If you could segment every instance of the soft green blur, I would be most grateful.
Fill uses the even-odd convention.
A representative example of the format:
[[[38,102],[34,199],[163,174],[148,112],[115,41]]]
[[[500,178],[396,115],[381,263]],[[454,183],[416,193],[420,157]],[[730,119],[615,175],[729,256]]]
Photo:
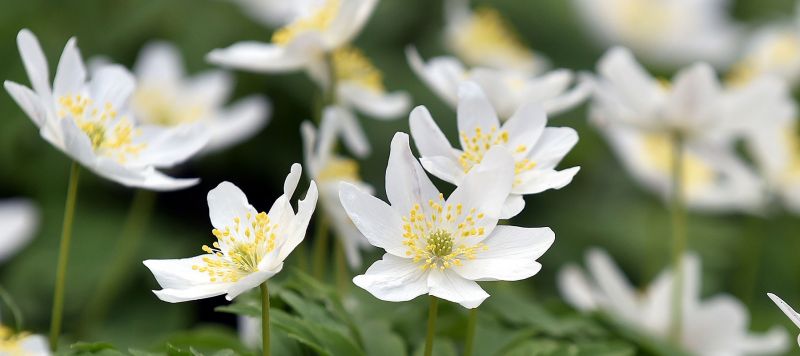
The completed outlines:
[[[622,168],[598,133],[587,125],[584,105],[552,121],[553,125],[575,127],[581,140],[562,165],[583,167],[571,185],[563,189],[527,197],[527,208],[513,223],[522,226],[550,226],[556,233],[556,245],[540,260],[545,268],[534,278],[502,287],[529,289],[538,301],[565,310],[555,288],[554,273],[566,262],[582,262],[585,248],[597,245],[609,250],[634,283],[648,282],[670,262],[669,216],[661,201],[638,187]],[[190,72],[211,68],[203,59],[207,51],[247,39],[267,39],[270,31],[251,21],[235,5],[219,0],[5,0],[0,5],[0,77],[28,85],[14,39],[20,28],[30,28],[39,38],[53,68],[68,37],[76,36],[85,59],[102,54],[129,67],[133,63],[141,46],[153,38],[173,41],[182,51]],[[175,176],[203,178],[200,185],[183,191],[159,194],[155,213],[138,260],[150,258],[174,258],[194,256],[212,239],[205,202],[206,192],[225,179],[243,188],[257,209],[266,209],[278,193],[291,163],[302,161],[299,123],[313,116],[316,88],[304,74],[262,75],[238,72],[236,96],[265,92],[274,105],[271,123],[255,138],[228,150],[194,160],[172,171]],[[764,294],[771,290],[790,302],[800,303],[800,225],[800,217],[784,214],[768,219],[738,215],[711,216],[692,214],[689,219],[689,247],[702,255],[704,296],[726,291],[749,303],[754,330],[762,331],[777,323],[789,329],[792,348],[797,330]],[[36,239],[18,255],[0,267],[0,284],[7,289],[24,312],[26,329],[43,333],[48,325],[69,160],[40,138],[34,125],[8,96],[0,93],[0,197],[20,196],[34,199],[42,209],[42,224]],[[403,51],[407,44],[416,44],[425,58],[445,53],[440,40],[442,17],[440,0],[382,0],[363,34],[356,41],[383,71],[388,90],[409,90],[415,105],[426,105],[438,121],[454,123],[454,114],[408,68]],[[74,333],[85,302],[110,260],[132,197],[131,190],[86,173],[80,187],[66,300],[65,331]],[[159,287],[143,265],[133,267],[106,323],[90,332],[83,340],[112,342],[124,350],[128,347],[148,348],[174,332],[208,322],[233,323],[233,317],[212,311],[223,299],[171,305],[158,300],[149,290]],[[513,23],[527,43],[551,59],[554,66],[590,71],[603,51],[587,37],[568,1],[523,1],[499,0],[490,2]],[[361,118],[373,146],[372,155],[362,163],[362,177],[381,193],[389,141],[395,131],[408,131],[407,118],[389,122]],[[752,25],[793,14],[794,0],[738,0],[734,8],[736,17]],[[362,271],[380,255],[376,252],[366,257]],[[450,136],[456,125],[442,125]]]

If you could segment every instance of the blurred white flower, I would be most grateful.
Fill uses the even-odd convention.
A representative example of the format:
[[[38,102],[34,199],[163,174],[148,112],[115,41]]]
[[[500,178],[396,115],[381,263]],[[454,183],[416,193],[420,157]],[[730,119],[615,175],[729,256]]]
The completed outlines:
[[[281,270],[285,259],[305,237],[307,227],[317,202],[317,189],[313,180],[304,200],[299,201],[297,215],[290,202],[301,175],[301,165],[294,164],[284,183],[284,194],[275,201],[268,213],[256,211],[239,188],[228,182],[224,182],[208,193],[210,219],[214,228],[211,233],[218,239],[210,247],[205,244],[202,248],[206,254],[190,258],[166,260],[147,260],[143,263],[149,268],[163,289],[154,292],[159,299],[172,303],[207,298],[226,294],[226,299],[231,300],[240,294],[263,283]]]
[[[575,265],[566,266],[558,273],[558,286],[562,295],[569,304],[581,311],[598,311],[658,338],[666,339],[670,330],[671,300],[674,278],[670,270],[662,272],[651,285],[639,292],[628,281],[609,256],[603,250],[593,249],[586,254],[588,276]],[[681,346],[691,353],[704,356],[721,355],[735,356],[740,355],[762,355],[780,353],[788,348],[788,336],[783,328],[775,327],[765,334],[755,335],[748,331],[749,315],[745,306],[733,297],[726,295],[717,295],[701,301],[701,268],[699,258],[691,253],[683,256],[684,272],[683,285],[683,323],[681,339]]]
[[[362,260],[359,250],[373,248],[358,230],[347,215],[339,199],[339,187],[341,182],[346,182],[352,184],[367,193],[371,194],[373,190],[371,186],[362,181],[359,175],[359,164],[355,160],[336,155],[334,151],[336,130],[336,125],[340,125],[341,108],[329,107],[324,112],[319,131],[309,122],[303,122],[301,130],[304,146],[305,165],[310,178],[318,183],[322,211],[330,220],[336,236],[342,243],[347,260],[351,268],[357,268],[361,266]]]
[[[446,19],[445,38],[446,44],[453,53],[470,66],[487,67],[507,71],[516,71],[525,76],[532,76],[542,73],[548,66],[547,60],[535,53],[524,45],[515,31],[501,16],[497,10],[485,7],[472,11],[467,0],[447,0],[445,10]]]
[[[663,66],[676,67],[704,60],[717,66],[727,66],[735,57],[741,35],[740,30],[727,13],[729,0],[675,0],[671,1],[657,0],[574,0],[573,2],[591,34],[605,46],[620,45],[629,47],[648,62]]]
[[[776,295],[771,293],[767,293],[768,296],[783,312],[797,327],[800,327],[800,315],[796,311],[780,298]],[[798,335],[798,345],[800,345],[800,335]]]
[[[137,78],[137,86],[131,103],[131,107],[137,119],[143,123],[169,127],[178,125],[200,123],[207,131],[210,139],[204,151],[216,151],[241,142],[255,135],[267,123],[270,113],[270,105],[266,98],[260,95],[253,95],[235,102],[227,109],[224,105],[230,95],[234,83],[229,73],[217,70],[200,73],[192,77],[187,77],[179,50],[169,42],[153,42],[144,47],[134,67],[134,72]]]
[[[798,3],[795,18],[790,21],[783,21],[770,23],[758,29],[748,38],[740,60],[733,66],[729,79],[735,82],[744,83],[763,75],[773,75],[788,81],[794,86],[800,78],[800,3]]]
[[[24,332],[16,333],[10,328],[0,324],[0,355],[19,356],[48,356],[52,354],[47,340],[44,336],[40,335],[31,334]]]
[[[759,169],[760,174],[766,185],[766,190],[772,199],[768,199],[767,203],[779,203],[796,213],[800,213],[800,138],[797,131],[798,122],[793,113],[783,117],[768,117],[753,126],[746,136],[746,145]]]
[[[3,85],[15,101],[38,127],[43,138],[88,169],[103,177],[127,186],[156,190],[171,190],[184,188],[196,184],[199,179],[173,179],[154,169],[170,167],[189,158],[203,148],[208,139],[203,129],[196,125],[186,125],[168,129],[153,126],[139,125],[129,111],[128,101],[135,88],[134,78],[127,70],[119,66],[111,65],[101,68],[87,82],[87,72],[74,38],[69,40],[62,54],[52,88],[49,82],[49,71],[47,61],[37,39],[29,30],[24,29],[19,32],[17,39],[19,50],[33,89],[6,80]]]
[[[255,317],[239,315],[237,318],[238,333],[240,341],[247,347],[253,349],[259,349],[262,347],[261,320]]]
[[[570,88],[574,81],[574,73],[565,69],[559,69],[540,74],[529,74],[480,66],[469,68],[465,67],[457,58],[450,56],[435,57],[425,62],[414,47],[407,47],[406,52],[407,60],[414,71],[440,98],[453,107],[458,105],[458,88],[462,82],[471,81],[479,84],[502,120],[507,120],[523,103],[532,102],[540,104],[550,116],[570,109],[581,103],[590,92],[591,84],[587,81],[579,81],[574,87]]]
[[[457,110],[457,120],[461,149],[453,148],[424,106],[414,108],[410,116],[410,130],[421,157],[420,161],[427,171],[439,178],[456,185],[461,185],[475,166],[485,161],[486,154],[494,147],[499,147],[512,156],[514,163],[513,185],[500,217],[505,219],[515,216],[524,208],[525,202],[522,195],[539,193],[549,189],[559,189],[569,184],[580,167],[557,171],[555,167],[579,140],[575,130],[566,127],[558,128],[546,127],[548,117],[537,103],[524,103],[502,126],[492,105],[476,83],[466,82],[459,87],[459,98]]]
[[[39,224],[39,211],[31,201],[23,199],[6,199],[0,201],[0,226],[4,227],[3,237],[3,242],[0,246],[0,262],[7,260],[29,243],[37,229]]]
[[[269,43],[250,41],[241,42],[224,49],[215,49],[208,54],[207,58],[210,62],[224,66],[259,72],[283,72],[300,70],[324,66],[324,55],[349,43],[361,30],[370,16],[378,0],[322,0],[318,1],[287,1],[277,7],[272,5],[279,3],[272,1],[265,2],[263,9],[265,13],[257,16],[285,25],[275,30]],[[274,10],[274,15],[266,14]]]
[[[553,244],[555,234],[548,228],[524,228],[497,224],[504,201],[510,191],[513,178],[513,161],[509,154],[501,148],[495,148],[486,153],[487,159],[468,174],[446,201],[436,188],[412,154],[406,134],[397,133],[393,139],[386,174],[386,192],[390,205],[348,183],[341,183],[340,194],[341,202],[351,219],[371,244],[386,251],[382,260],[375,262],[365,273],[354,278],[353,282],[379,299],[387,301],[408,301],[420,295],[427,294],[457,303],[467,308],[476,308],[489,296],[475,281],[519,280],[534,276],[542,267],[536,260]]]

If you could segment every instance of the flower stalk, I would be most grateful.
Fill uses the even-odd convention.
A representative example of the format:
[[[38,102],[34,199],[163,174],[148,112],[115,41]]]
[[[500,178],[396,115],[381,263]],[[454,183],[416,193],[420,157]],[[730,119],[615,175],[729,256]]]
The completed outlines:
[[[51,350],[56,351],[59,337],[61,329],[63,315],[64,295],[66,284],[66,275],[72,232],[72,228],[77,197],[81,166],[77,162],[73,161],[71,165],[62,229],[57,266],[54,296],[52,310],[51,319],[50,336],[49,341]]]
[[[673,285],[671,303],[672,309],[669,337],[674,342],[679,344],[682,336],[684,270],[682,257],[686,248],[687,241],[686,226],[686,209],[683,189],[684,165],[684,137],[678,132],[672,134],[673,153],[672,158],[672,185],[670,202],[671,206],[671,217],[673,245],[673,267],[675,278]]]
[[[436,328],[436,322],[438,310],[438,298],[434,296],[430,296],[429,313],[427,327],[427,333],[426,340],[424,356],[431,356],[433,352],[433,346]]]
[[[270,356],[270,306],[269,295],[267,283],[266,281],[260,285],[262,304],[262,348],[263,356]]]
[[[327,216],[326,216],[321,211],[317,216],[317,224],[315,233],[313,257],[313,276],[319,280],[323,280],[327,263],[327,258],[329,239],[329,226],[330,224]]]
[[[472,356],[474,348],[474,343],[475,333],[477,322],[477,307],[469,310],[465,340],[464,356]]]

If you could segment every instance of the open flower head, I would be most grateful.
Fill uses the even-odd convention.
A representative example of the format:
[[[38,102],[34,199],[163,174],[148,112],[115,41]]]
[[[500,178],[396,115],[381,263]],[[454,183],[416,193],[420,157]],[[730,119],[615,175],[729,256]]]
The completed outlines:
[[[115,65],[101,67],[87,82],[87,73],[74,38],[69,40],[62,54],[52,87],[49,82],[48,64],[37,39],[29,30],[19,31],[17,40],[22,59],[34,90],[7,80],[4,84],[5,88],[22,109],[39,128],[43,138],[85,167],[101,176],[127,186],[156,190],[171,190],[184,188],[196,184],[198,179],[174,179],[159,172],[154,168],[169,167],[185,160],[200,150],[209,139],[198,126],[182,126],[169,129],[138,124],[128,108],[129,99],[135,88],[134,78],[126,69]]]
[[[38,227],[39,219],[39,211],[31,201],[23,199],[6,199],[0,201],[0,226],[3,226],[2,244],[0,244],[0,262],[7,260],[15,254],[29,242],[33,237]]]
[[[733,67],[729,79],[736,82],[744,83],[763,75],[773,75],[784,79],[795,85],[800,77],[800,18],[796,18],[793,23],[771,23],[755,31],[748,40],[741,58]]]
[[[796,326],[800,329],[800,315],[790,306],[779,297],[776,295],[771,293],[767,293],[768,296],[781,310],[792,322]],[[800,335],[798,335],[797,341],[800,346]]]
[[[671,296],[675,276],[668,270],[661,273],[651,285],[639,291],[631,285],[609,256],[603,250],[593,249],[587,253],[587,274],[575,265],[569,265],[560,271],[558,277],[558,287],[566,301],[579,310],[602,312],[632,327],[640,329],[658,338],[666,339],[669,333],[671,318]],[[777,354],[787,350],[788,338],[784,328],[775,327],[763,335],[749,333],[749,313],[741,302],[729,295],[717,295],[701,301],[701,267],[699,258],[693,254],[687,254],[683,257],[684,271],[682,332],[680,343],[683,348],[693,354],[704,356],[727,355],[736,356]]]
[[[322,121],[318,130],[309,122],[304,122],[301,127],[301,131],[304,145],[305,166],[310,177],[318,184],[320,196],[320,203],[322,211],[331,222],[335,234],[344,248],[345,255],[351,268],[361,267],[362,261],[360,250],[373,248],[348,217],[339,199],[339,187],[341,182],[346,182],[369,194],[373,193],[373,188],[362,180],[359,174],[359,164],[356,160],[334,154],[334,148],[336,141],[336,125],[340,124],[340,108],[330,107],[324,111]]]
[[[285,259],[303,239],[317,200],[317,189],[313,180],[304,200],[299,201],[296,214],[290,202],[301,175],[301,165],[294,164],[284,183],[284,194],[277,199],[268,212],[257,212],[240,189],[228,182],[224,182],[208,193],[208,200],[210,217],[213,227],[212,234],[217,240],[210,245],[202,245],[205,254],[191,258],[167,260],[147,260],[143,263],[151,270],[162,289],[154,292],[159,299],[173,303],[213,297],[225,294],[227,299],[231,300],[240,294],[261,284],[281,270]]]
[[[573,73],[565,68],[534,75],[519,72],[479,66],[468,68],[453,56],[442,56],[433,58],[425,62],[414,47],[407,47],[406,56],[413,71],[445,102],[455,108],[458,102],[458,88],[464,82],[471,81],[480,85],[492,104],[501,120],[507,120],[523,103],[532,102],[539,103],[550,116],[570,109],[581,103],[591,91],[591,83],[583,80],[572,86],[575,82]]]
[[[249,96],[234,103],[229,107],[224,106],[230,94],[234,84],[230,74],[219,70],[203,72],[191,77],[186,75],[179,50],[172,44],[167,42],[154,42],[144,46],[134,67],[134,72],[137,78],[137,87],[133,95],[131,106],[138,120],[142,123],[170,127],[187,124],[200,124],[207,132],[210,140],[204,150],[211,151],[222,149],[245,140],[256,134],[268,122],[270,111],[269,102],[262,96],[256,95]]]
[[[0,324],[0,355],[19,356],[47,356],[51,355],[50,349],[47,340],[44,336],[32,334],[25,332],[16,332],[9,327]]]
[[[612,45],[622,45],[630,48],[647,61],[665,67],[676,67],[699,61],[706,61],[718,66],[728,65],[735,56],[741,32],[727,13],[729,1],[723,0],[677,0],[673,1],[651,0],[574,0],[573,2],[591,34],[607,46]]]
[[[276,22],[286,24],[273,32],[271,42],[267,43],[252,41],[241,42],[224,49],[215,49],[206,56],[210,62],[220,65],[259,72],[284,72],[305,69],[311,66],[319,66],[323,55],[347,44],[359,33],[369,18],[378,0],[325,0],[323,1],[290,1],[275,10]]]
[[[421,157],[420,161],[427,171],[439,178],[459,186],[475,166],[486,161],[488,151],[498,147],[511,155],[514,161],[514,174],[511,190],[500,217],[509,218],[520,212],[525,204],[522,195],[533,194],[550,189],[559,189],[569,184],[580,167],[575,167],[559,171],[554,168],[578,141],[578,136],[574,129],[546,127],[547,118],[545,113],[537,103],[524,103],[502,126],[493,107],[478,85],[468,82],[460,86],[457,118],[461,149],[452,147],[425,107],[415,107],[410,116],[410,129]]]
[[[354,278],[353,282],[379,299],[389,301],[407,301],[425,293],[460,304],[467,308],[475,308],[489,296],[475,281],[519,280],[534,276],[542,267],[536,260],[550,247],[554,240],[553,232],[548,228],[524,228],[497,224],[503,204],[511,188],[513,177],[513,160],[506,151],[498,148],[490,150],[487,154],[490,159],[475,168],[447,199],[434,186],[410,151],[407,134],[397,133],[393,139],[386,174],[386,192],[390,205],[347,183],[341,183],[340,194],[341,202],[353,222],[371,244],[386,251],[382,259],[374,263],[365,273]]]

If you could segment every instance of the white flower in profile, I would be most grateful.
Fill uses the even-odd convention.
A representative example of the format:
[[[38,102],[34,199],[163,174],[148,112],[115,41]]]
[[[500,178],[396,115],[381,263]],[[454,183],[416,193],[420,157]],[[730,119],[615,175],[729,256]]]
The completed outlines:
[[[800,315],[790,306],[780,298],[776,295],[771,293],[767,293],[768,297],[772,300],[795,325],[795,326],[800,327]],[[797,339],[799,346],[800,344],[800,333]]]
[[[513,178],[513,161],[509,154],[501,148],[495,148],[486,153],[486,160],[471,171],[447,199],[435,187],[410,151],[407,134],[397,133],[393,139],[386,174],[386,192],[390,205],[350,184],[342,182],[340,190],[341,202],[353,222],[371,244],[386,251],[382,259],[374,263],[365,273],[354,278],[353,282],[379,299],[387,301],[408,301],[420,295],[427,294],[459,304],[467,308],[476,308],[489,296],[475,281],[519,280],[534,276],[542,267],[536,260],[553,244],[555,234],[548,228],[524,228],[497,224],[504,201],[510,191]]]
[[[0,246],[0,262],[4,261],[8,259],[30,242],[39,225],[39,212],[35,205],[30,201],[25,199],[5,199],[0,201],[0,226],[4,226],[3,238],[3,242]]]
[[[446,0],[445,5],[445,42],[449,49],[468,65],[473,66],[492,68],[507,71],[515,71],[528,76],[532,76],[542,73],[548,65],[548,61],[525,46],[513,28],[505,21],[497,10],[486,7],[471,11],[467,0]]]
[[[666,339],[669,333],[671,318],[671,296],[674,280],[673,271],[667,270],[661,273],[652,284],[640,292],[630,284],[608,254],[598,249],[591,249],[586,256],[588,275],[574,265],[565,266],[558,274],[558,287],[565,300],[580,311],[589,312],[601,312],[631,327],[637,328],[657,338]],[[682,333],[679,345],[693,354],[704,356],[721,355],[764,355],[784,352],[788,345],[787,333],[782,327],[775,327],[766,333],[758,335],[749,332],[749,312],[742,303],[729,295],[717,295],[701,301],[701,267],[699,258],[693,254],[686,254],[683,258],[684,271]]]
[[[20,332],[16,333],[9,327],[0,324],[0,355],[21,356],[48,356],[52,354],[47,340],[44,336],[36,334],[32,334],[25,332]]]
[[[357,161],[334,154],[334,148],[336,141],[336,125],[340,125],[341,108],[329,107],[324,111],[319,131],[309,122],[304,122],[301,127],[304,149],[304,163],[310,178],[318,183],[322,213],[326,215],[331,222],[335,235],[342,244],[348,262],[351,268],[357,268],[361,266],[362,260],[359,250],[373,248],[350,220],[339,199],[339,187],[341,182],[346,182],[357,187],[362,191],[371,194],[373,190],[371,186],[361,180],[359,173],[359,165]]]
[[[748,38],[742,54],[738,62],[734,66],[730,74],[730,79],[736,82],[746,82],[763,75],[773,75],[788,81],[792,84],[796,84],[800,78],[800,2],[796,10],[795,18],[791,21],[780,21],[768,24],[758,29]]]
[[[410,130],[421,157],[420,161],[427,171],[439,178],[456,185],[461,185],[474,167],[483,162],[486,155],[492,148],[499,147],[512,156],[514,163],[512,188],[499,218],[511,218],[524,208],[525,202],[521,195],[534,194],[550,189],[559,189],[569,184],[580,167],[574,167],[559,171],[554,168],[579,140],[575,130],[566,127],[558,128],[546,127],[548,117],[537,103],[524,103],[502,126],[491,104],[478,85],[467,81],[460,86],[457,113],[457,120],[461,149],[452,147],[425,107],[421,106],[414,109],[410,116]]]
[[[590,33],[605,46],[622,45],[630,48],[649,62],[661,66],[677,67],[698,61],[705,61],[718,66],[728,65],[735,57],[741,32],[727,12],[730,1],[724,0],[609,0],[605,1],[587,0],[574,0],[573,2]]]
[[[550,116],[570,109],[581,103],[591,91],[590,81],[575,82],[573,73],[569,70],[560,69],[538,74],[531,74],[479,66],[468,68],[453,56],[442,56],[433,58],[425,62],[414,47],[407,47],[406,56],[413,71],[443,100],[452,107],[456,108],[458,101],[458,88],[464,82],[471,81],[480,85],[492,104],[501,120],[507,120],[523,103],[534,102],[539,103]]]
[[[275,10],[274,15],[259,15],[260,18],[269,18],[283,26],[273,32],[271,42],[244,41],[223,49],[215,49],[208,54],[207,59],[211,62],[223,66],[259,72],[269,73],[294,71],[324,66],[324,55],[349,43],[361,30],[370,16],[378,0],[324,0],[322,1],[288,1],[278,7],[270,6],[274,1],[266,2],[264,9],[268,11]]]
[[[86,168],[103,177],[127,186],[155,190],[173,190],[195,185],[199,179],[177,179],[166,176],[155,169],[170,167],[187,159],[202,149],[208,140],[203,129],[197,126],[182,126],[168,129],[138,124],[129,111],[128,101],[135,88],[134,78],[126,69],[115,65],[101,67],[87,82],[87,72],[73,37],[68,41],[61,57],[52,88],[49,82],[49,71],[47,61],[36,37],[28,29],[22,29],[17,36],[18,47],[33,90],[13,82],[5,81],[4,86],[15,101],[38,127],[43,138]]]
[[[185,124],[201,124],[208,131],[209,141],[204,150],[208,152],[223,149],[243,141],[255,135],[267,123],[270,113],[270,105],[266,98],[260,95],[253,95],[240,100],[224,108],[234,84],[230,74],[219,70],[203,72],[191,77],[187,77],[179,50],[172,44],[167,42],[153,42],[143,48],[134,67],[134,73],[137,79],[137,86],[131,103],[131,107],[137,119],[142,123],[170,127]]]
[[[256,211],[242,191],[230,182],[224,182],[208,193],[210,219],[214,228],[211,233],[218,239],[211,246],[203,245],[205,254],[191,258],[163,260],[147,260],[143,263],[150,269],[162,289],[154,292],[159,299],[171,303],[202,299],[226,294],[226,299],[231,300],[243,292],[256,287],[281,271],[285,259],[305,237],[307,227],[317,202],[317,189],[313,180],[304,200],[299,201],[296,214],[290,202],[302,173],[300,164],[294,164],[284,183],[284,194],[275,201],[268,213]]]

